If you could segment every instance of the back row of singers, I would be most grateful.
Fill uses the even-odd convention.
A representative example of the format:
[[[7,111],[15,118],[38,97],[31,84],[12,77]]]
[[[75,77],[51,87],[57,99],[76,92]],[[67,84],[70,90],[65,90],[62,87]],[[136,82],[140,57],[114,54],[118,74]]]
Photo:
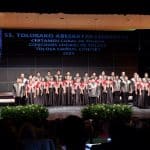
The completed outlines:
[[[66,73],[65,77],[62,76],[59,70],[53,77],[49,71],[46,76],[42,77],[38,71],[36,76],[31,75],[26,79],[23,73],[22,73],[13,87],[16,99],[20,99],[20,103],[23,101],[27,100],[27,103],[32,104],[36,103],[41,104],[47,106],[51,106],[74,105],[84,105],[94,103],[105,103],[109,104],[116,103],[123,103],[128,104],[128,98],[131,94],[133,97],[133,105],[144,108],[148,106],[150,97],[150,80],[147,73],[145,73],[143,78],[140,78],[138,74],[134,72],[134,77],[129,80],[125,72],[122,72],[120,77],[116,75],[113,71],[110,76],[106,75],[104,71],[97,77],[95,72],[89,77],[88,72],[81,78],[79,73],[76,73],[75,77],[73,78],[70,72]],[[17,85],[21,87],[17,89]],[[18,102],[19,100],[17,100],[17,104]]]

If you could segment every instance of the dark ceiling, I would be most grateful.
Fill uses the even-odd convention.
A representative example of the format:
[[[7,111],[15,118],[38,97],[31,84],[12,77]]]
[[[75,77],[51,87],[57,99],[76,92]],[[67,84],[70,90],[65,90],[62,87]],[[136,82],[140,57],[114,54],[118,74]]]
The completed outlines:
[[[136,14],[150,14],[150,9],[149,0],[101,0],[1,0],[0,3],[0,11],[3,12],[30,12],[49,13],[56,13],[60,12],[64,13],[89,14]]]

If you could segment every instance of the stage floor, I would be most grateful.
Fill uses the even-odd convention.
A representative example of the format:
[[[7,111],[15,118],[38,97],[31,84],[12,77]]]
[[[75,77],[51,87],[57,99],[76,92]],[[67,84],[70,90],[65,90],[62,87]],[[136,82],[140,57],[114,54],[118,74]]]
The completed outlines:
[[[48,120],[61,119],[65,118],[70,115],[75,115],[81,117],[81,110],[85,107],[87,106],[58,106],[56,107],[48,107],[49,115]],[[143,119],[150,119],[150,108],[148,109],[143,109],[136,107],[133,106],[132,108],[133,112],[132,114],[132,118]]]
[[[61,119],[65,118],[70,115],[75,115],[81,117],[81,110],[86,106],[57,106],[55,107],[48,107],[49,115],[48,120]]]

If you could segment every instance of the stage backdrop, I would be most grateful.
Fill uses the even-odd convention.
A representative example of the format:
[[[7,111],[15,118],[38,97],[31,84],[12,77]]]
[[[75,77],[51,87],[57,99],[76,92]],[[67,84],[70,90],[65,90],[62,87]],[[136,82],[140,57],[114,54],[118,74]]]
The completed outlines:
[[[53,30],[48,30],[12,29],[1,29],[0,32],[0,91],[12,91],[12,85],[16,78],[20,73],[24,72],[27,77],[30,74],[34,74],[37,72],[41,72],[41,75],[46,76],[47,71],[51,71],[54,75],[57,69],[61,69],[64,75],[69,70],[73,75],[78,71],[82,76],[86,71],[90,74],[93,72],[100,73],[104,70],[108,74],[113,71],[120,75],[120,71],[124,71],[130,76],[132,76],[133,72],[138,71],[138,64],[139,42],[139,31],[75,31]]]

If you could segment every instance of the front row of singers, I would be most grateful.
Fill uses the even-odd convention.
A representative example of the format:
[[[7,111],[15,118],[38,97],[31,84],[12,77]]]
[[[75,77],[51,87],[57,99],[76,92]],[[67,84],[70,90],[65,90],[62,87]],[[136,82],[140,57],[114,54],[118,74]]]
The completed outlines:
[[[104,76],[100,75],[96,78],[92,77],[84,77],[82,81],[81,78],[78,74],[74,80],[68,73],[63,81],[61,75],[57,80],[52,76],[47,79],[42,77],[41,77],[40,81],[37,77],[30,75],[27,81],[22,78],[17,78],[17,82],[13,85],[13,89],[16,105],[21,104],[39,104],[47,106],[68,106],[72,105],[74,106],[79,105],[83,105],[101,103],[110,104],[117,103],[121,103],[128,104],[129,96],[132,96],[133,102],[134,105],[143,108],[149,107],[150,97],[150,80],[146,80],[145,78],[139,78],[138,74],[134,74],[134,76],[130,81],[127,76],[122,77],[116,76],[112,79],[111,76]]]

